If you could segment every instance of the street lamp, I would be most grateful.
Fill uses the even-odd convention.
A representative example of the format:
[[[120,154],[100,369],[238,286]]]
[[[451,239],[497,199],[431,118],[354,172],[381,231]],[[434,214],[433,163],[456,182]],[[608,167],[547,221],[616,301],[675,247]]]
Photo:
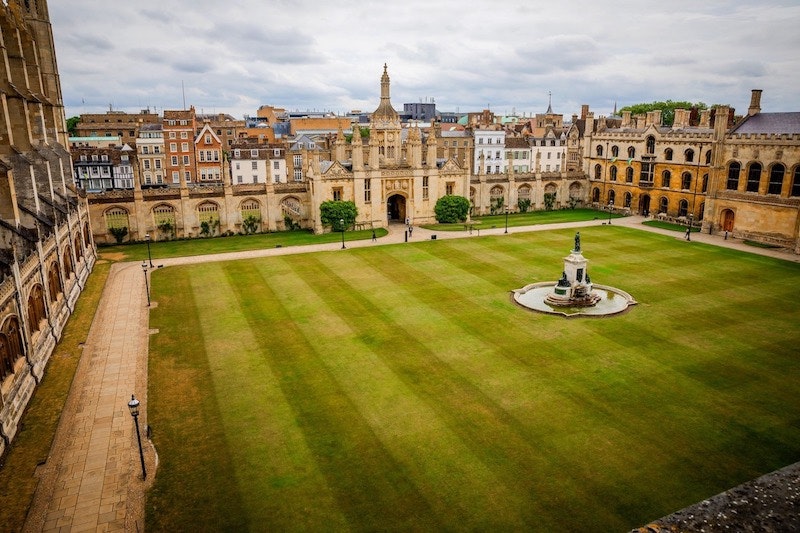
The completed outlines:
[[[608,206],[609,212],[609,217],[608,224],[611,225],[612,212],[614,203],[613,199],[610,199],[609,202]]]
[[[154,264],[153,266],[151,255],[150,244],[151,237],[149,233],[146,233],[145,238],[147,245],[148,255],[148,259],[150,268],[153,268]]]
[[[340,227],[342,235],[342,245],[341,249],[346,249],[345,242],[344,234],[345,230],[345,224],[344,219],[340,219]]]
[[[142,270],[143,270],[146,289],[147,301],[147,306],[149,307],[151,302],[150,299],[150,294],[148,281],[147,272],[148,267],[147,262],[143,260],[142,265]]]
[[[136,400],[134,395],[132,393],[131,399],[128,403],[129,410],[135,422],[136,431],[140,457],[142,470],[142,479],[145,480],[147,475],[143,453],[138,420],[140,402]]]
[[[507,204],[505,207],[505,229],[504,233],[507,234],[508,232],[508,221],[509,209]]]

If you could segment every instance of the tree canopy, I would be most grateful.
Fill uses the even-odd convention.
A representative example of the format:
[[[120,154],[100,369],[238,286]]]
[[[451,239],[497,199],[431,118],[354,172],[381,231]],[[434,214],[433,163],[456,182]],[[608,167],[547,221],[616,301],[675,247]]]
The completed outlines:
[[[465,197],[454,195],[445,195],[437,200],[434,210],[436,219],[440,223],[449,223],[462,222],[466,220],[470,205],[469,200]]]
[[[358,214],[356,204],[351,201],[329,200],[323,202],[320,206],[320,219],[323,225],[331,227],[333,231],[343,231],[354,224]]]
[[[67,119],[66,123],[68,132],[70,136],[76,136],[76,126],[80,121],[80,116],[74,116]]]
[[[674,123],[674,113],[675,109],[685,109],[689,110],[693,108],[700,110],[708,109],[708,106],[702,102],[693,103],[686,101],[677,101],[667,100],[665,101],[655,101],[651,103],[643,103],[626,106],[621,108],[618,112],[626,111],[630,111],[633,115],[644,114],[650,111],[659,110],[662,112],[662,124],[670,126]]]

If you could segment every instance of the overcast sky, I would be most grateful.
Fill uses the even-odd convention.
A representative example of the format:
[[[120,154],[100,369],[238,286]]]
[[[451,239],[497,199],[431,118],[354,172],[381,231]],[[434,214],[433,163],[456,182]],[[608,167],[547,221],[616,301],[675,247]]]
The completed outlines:
[[[400,111],[403,103],[435,100],[439,111],[479,111],[488,107],[497,114],[545,112],[551,91],[553,110],[568,117],[587,103],[596,114],[609,114],[615,106],[669,99],[731,104],[739,115],[747,111],[751,88],[763,89],[762,111],[800,111],[800,1],[712,0],[610,1],[584,0],[404,0],[400,2],[375,2],[367,0],[137,0],[126,2],[102,0],[50,0],[49,7],[67,116],[113,109],[125,111],[182,109],[184,100],[199,112],[255,115],[259,105],[271,105],[292,110],[373,111],[379,103],[382,68],[388,63],[392,104]]]

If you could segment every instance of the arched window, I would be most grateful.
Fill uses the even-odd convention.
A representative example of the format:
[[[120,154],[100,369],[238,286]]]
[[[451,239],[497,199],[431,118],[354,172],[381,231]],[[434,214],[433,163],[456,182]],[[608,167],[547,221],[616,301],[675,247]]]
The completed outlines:
[[[293,196],[288,196],[281,200],[280,202],[282,214],[297,217],[302,216],[302,202],[297,198]]]
[[[592,202],[595,203],[599,203],[600,199],[600,192],[599,188],[594,188],[592,192]]]
[[[671,173],[669,170],[665,170],[662,172],[662,176],[661,187],[666,188],[670,188]]]
[[[610,181],[617,181],[617,174],[618,170],[616,166],[611,166],[610,169]]]
[[[711,161],[711,158],[712,154],[710,149],[706,152],[705,159],[705,163],[706,165],[710,165]]]
[[[531,201],[531,187],[528,185],[523,185],[518,188],[517,197],[521,200],[526,200]]]
[[[688,149],[684,151],[685,157],[685,162],[693,162],[694,156],[694,152],[692,149]]]
[[[768,194],[772,194],[777,195],[781,194],[782,187],[785,173],[785,168],[782,164],[778,163],[772,166],[770,170],[770,176],[769,181]]]
[[[197,206],[198,218],[201,224],[205,222],[209,224],[214,224],[219,222],[219,214],[218,205],[213,202],[204,202]]]
[[[64,270],[64,278],[68,280],[74,270],[71,251],[71,247],[67,246],[64,251],[62,258],[62,262]]]
[[[599,144],[596,147],[596,153],[597,157],[602,157],[603,155],[603,146]]]
[[[649,154],[654,154],[655,152],[655,137],[651,136],[648,136],[646,140],[646,152]]]
[[[670,161],[673,159],[673,151],[671,148],[667,148],[665,151],[665,160]]]
[[[688,214],[688,201],[682,198],[679,202],[679,209],[678,216],[682,217],[686,217]]]
[[[55,302],[62,291],[62,287],[58,264],[55,260],[50,266],[48,270],[48,285],[51,301]]]
[[[632,146],[631,145],[628,149],[628,158],[631,159],[635,158],[635,148]]]
[[[73,243],[74,248],[76,257],[79,264],[83,258],[83,251],[81,243],[81,238],[79,234],[76,234]]]
[[[727,181],[726,186],[726,190],[738,190],[739,179],[741,170],[741,163],[734,161],[729,164]]]
[[[624,207],[629,208],[631,207],[632,199],[632,195],[630,192],[626,192],[624,196]]]
[[[27,304],[28,321],[32,333],[39,331],[40,327],[40,322],[46,317],[44,299],[42,286],[40,284],[36,284],[32,289]]]
[[[751,163],[748,169],[746,189],[747,192],[758,192],[761,176],[762,168],[760,163],[755,162]]]
[[[124,209],[119,207],[112,207],[106,211],[105,215],[106,225],[109,231],[114,228],[129,228],[128,212]]]
[[[681,179],[681,189],[686,190],[690,190],[691,188],[691,181],[692,177],[690,172],[686,171],[687,172],[683,172]]]
[[[91,245],[91,235],[90,228],[88,222],[84,224],[83,235],[85,245],[88,247]]]
[[[504,191],[503,187],[497,185],[492,187],[490,191],[490,199],[492,206],[498,205],[502,207],[504,204],[505,198]]]
[[[659,213],[667,213],[668,211],[669,201],[667,197],[661,197],[659,201]]]
[[[602,168],[600,164],[596,164],[594,170],[594,178],[599,181],[602,177]]]
[[[16,362],[19,358],[23,357],[23,348],[19,326],[18,317],[12,316],[8,318],[0,331],[0,380],[13,373]]]
[[[702,193],[706,193],[708,189],[708,184],[709,176],[707,173],[703,175],[702,185],[702,189],[701,191]]]
[[[791,188],[790,195],[794,197],[800,196],[800,164],[794,168]]]
[[[614,157],[618,157],[619,155],[619,148],[617,145],[613,145],[611,148],[611,156]]]
[[[252,217],[258,220],[262,219],[261,218],[260,203],[254,199],[248,199],[241,202],[240,207],[240,212],[243,221],[249,217]]]
[[[609,205],[611,205],[615,204],[616,196],[615,192],[612,188],[608,193],[608,198],[607,200]]]
[[[153,221],[155,226],[164,236],[168,238],[173,235],[176,229],[176,215],[174,207],[169,204],[158,204],[152,209]]]
[[[631,183],[633,182],[633,178],[634,172],[633,167],[629,166],[626,169],[626,183]]]

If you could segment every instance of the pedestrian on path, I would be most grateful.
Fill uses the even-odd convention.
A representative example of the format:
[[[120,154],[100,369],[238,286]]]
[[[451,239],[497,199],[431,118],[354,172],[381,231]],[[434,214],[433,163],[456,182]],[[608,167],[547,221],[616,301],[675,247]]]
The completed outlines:
[[[376,234],[375,230],[373,228],[372,235],[372,242],[376,242],[377,241]]]

